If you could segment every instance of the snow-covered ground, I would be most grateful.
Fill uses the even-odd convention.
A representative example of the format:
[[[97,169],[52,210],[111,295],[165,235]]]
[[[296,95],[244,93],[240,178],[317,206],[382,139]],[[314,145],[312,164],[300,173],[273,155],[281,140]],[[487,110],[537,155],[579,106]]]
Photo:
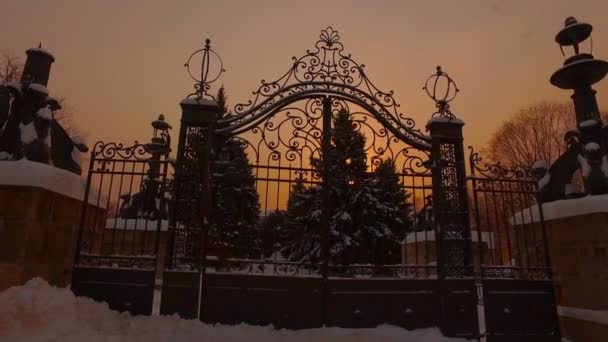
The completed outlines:
[[[397,327],[385,325],[374,329],[357,329],[325,328],[302,330],[276,330],[271,327],[260,327],[245,325],[230,326],[214,325],[206,325],[197,320],[185,320],[175,316],[132,316],[128,314],[111,311],[105,303],[99,303],[87,298],[76,298],[69,289],[52,287],[40,278],[34,278],[23,286],[10,288],[0,293],[0,341],[59,341],[63,342],[76,341],[94,342],[99,341],[144,341],[148,342],[169,341],[335,341],[365,341],[436,342],[443,341],[448,342],[467,341],[443,337],[437,329],[427,329],[408,331]]]

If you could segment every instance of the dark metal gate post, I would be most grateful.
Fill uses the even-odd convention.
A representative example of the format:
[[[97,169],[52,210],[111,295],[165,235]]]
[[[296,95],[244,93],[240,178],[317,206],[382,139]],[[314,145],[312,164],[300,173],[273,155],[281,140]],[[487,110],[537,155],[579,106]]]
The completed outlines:
[[[205,290],[205,269],[207,250],[206,245],[207,223],[211,202],[209,178],[210,155],[213,131],[219,110],[216,102],[208,99],[191,98],[181,101],[182,114],[177,156],[176,174],[174,178],[172,211],[170,217],[170,241],[168,245],[168,265],[163,277],[163,288],[160,314],[172,314],[177,313],[183,318],[195,318],[199,316],[199,304],[203,303]]]
[[[458,90],[454,81],[437,66],[437,73],[430,78],[435,80],[432,91],[426,87],[427,92],[436,103],[438,110],[427,124],[431,139],[431,158],[433,193],[433,208],[437,255],[437,267],[441,305],[441,313],[440,328],[445,336],[477,337],[479,333],[477,318],[476,291],[473,274],[471,232],[469,216],[465,158],[462,129],[465,123],[451,113],[449,103],[455,96]],[[437,84],[440,79],[447,80],[447,89],[443,98],[437,96]]]
[[[433,207],[435,222],[438,273],[442,309],[441,314],[440,327],[443,333],[448,336],[457,336],[476,337],[478,333],[476,297],[472,263],[471,242],[466,174],[462,130],[464,123],[457,118],[441,117],[434,117],[427,125],[431,135],[432,143],[431,158],[433,165],[432,169],[433,191]]]
[[[332,117],[331,113],[332,101],[331,97],[327,96],[323,98],[323,124],[322,147],[323,167],[322,182],[323,180],[322,193],[322,223],[320,228],[321,242],[321,264],[322,284],[322,322],[326,322],[327,306],[327,285],[329,256],[329,246],[330,214],[331,210],[330,205],[330,192],[327,180],[327,176],[329,172],[329,166],[331,162],[328,154],[331,142],[331,121]]]

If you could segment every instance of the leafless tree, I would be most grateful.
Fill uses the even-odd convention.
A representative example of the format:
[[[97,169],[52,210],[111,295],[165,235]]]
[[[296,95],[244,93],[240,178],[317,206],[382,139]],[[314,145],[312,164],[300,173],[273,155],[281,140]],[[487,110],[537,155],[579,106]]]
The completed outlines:
[[[528,167],[538,160],[543,160],[551,164],[564,152],[567,147],[563,137],[567,131],[576,128],[576,122],[574,108],[572,103],[540,102],[521,109],[501,125],[492,135],[485,153],[492,160],[507,166],[519,165]],[[602,112],[602,118],[608,118],[608,113]]]
[[[23,69],[23,63],[20,58],[6,52],[2,52],[0,55],[0,84],[18,83]],[[81,129],[74,124],[74,109],[67,103],[65,96],[57,99],[58,103],[62,108],[58,110],[54,111],[54,117],[71,137],[78,136],[85,138],[87,134]]]
[[[18,82],[22,71],[23,64],[19,58],[11,54],[3,51],[0,55],[0,84],[14,83]]]

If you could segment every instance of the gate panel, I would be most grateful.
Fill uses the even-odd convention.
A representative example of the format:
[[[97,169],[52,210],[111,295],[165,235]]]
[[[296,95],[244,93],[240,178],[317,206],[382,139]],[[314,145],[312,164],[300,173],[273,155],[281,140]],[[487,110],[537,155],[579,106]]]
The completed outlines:
[[[440,286],[439,292],[442,303],[442,308],[440,325],[444,334],[454,337],[471,338],[477,338],[479,334],[477,311],[477,297],[475,284],[473,279],[443,279],[439,282]]]
[[[101,142],[97,143],[91,153],[91,157],[73,272],[72,291],[76,294],[107,302],[112,309],[131,312],[133,314],[151,314],[154,293],[155,279],[160,276],[159,266],[162,262],[158,252],[161,243],[166,244],[166,238],[168,209],[166,197],[166,181],[169,164],[165,159],[168,149],[164,139],[144,145],[138,144],[128,147],[113,143],[105,144]],[[86,202],[105,210],[87,211]]]
[[[205,313],[203,320],[208,323],[234,324],[245,323],[255,325],[272,325],[276,328],[298,329],[317,328],[323,326],[322,307],[322,278],[257,275],[209,273],[206,277],[206,301],[201,304]]]
[[[411,329],[425,328],[438,325],[438,318],[441,314],[437,280],[393,279],[345,279],[329,278],[327,288],[326,325],[348,328],[369,328],[384,324],[389,324]]]
[[[559,326],[545,229],[542,210],[538,200],[539,196],[537,183],[530,170],[518,167],[509,168],[496,164],[481,164],[481,157],[471,149],[471,184],[473,192],[474,210],[474,221],[477,227],[476,269],[481,279],[487,341],[560,341]]]
[[[560,341],[558,321],[555,310],[555,300],[553,292],[553,285],[551,281],[521,280],[506,280],[484,279],[483,284],[486,320],[486,325],[488,333],[487,342],[518,341]]]
[[[152,312],[154,290],[155,270],[114,269],[108,268],[84,267],[75,267],[72,278],[72,290],[76,296],[85,296],[101,302],[107,302],[111,310],[122,311],[127,311],[134,315],[150,315]]]

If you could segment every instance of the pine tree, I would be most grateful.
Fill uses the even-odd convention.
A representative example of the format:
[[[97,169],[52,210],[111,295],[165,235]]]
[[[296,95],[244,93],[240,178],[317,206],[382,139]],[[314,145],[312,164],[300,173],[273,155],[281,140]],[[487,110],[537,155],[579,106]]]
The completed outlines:
[[[209,225],[209,239],[212,247],[219,257],[251,257],[258,246],[258,240],[257,227],[259,219],[259,204],[252,167],[247,157],[243,143],[232,136],[216,135],[214,139],[210,175],[212,198],[212,208]],[[226,108],[226,98],[224,88],[220,87],[217,96],[217,101],[219,108],[219,119],[230,115]]]
[[[375,247],[375,261],[386,264],[391,263],[398,263],[400,260],[400,246],[399,242],[404,238],[411,225],[411,220],[409,214],[412,205],[406,201],[412,195],[404,191],[402,184],[396,171],[394,161],[390,159],[381,162],[375,169],[371,179],[371,185],[375,192],[378,200],[378,206],[379,210],[375,217],[376,222],[381,223],[386,226],[388,230],[387,234],[383,237]]]
[[[348,112],[342,111],[335,116],[333,123],[331,146],[322,157],[328,162],[328,172],[324,181],[329,188],[329,201],[323,209],[329,211],[330,227],[330,262],[340,264],[365,263],[394,263],[399,261],[399,240],[403,235],[408,222],[406,201],[407,197],[402,189],[392,161],[381,162],[372,174],[366,173],[365,138],[361,133],[356,131]],[[321,186],[306,188],[300,179],[294,186],[288,203],[287,214],[288,225],[292,236],[282,252],[293,260],[317,260],[320,254],[321,208],[323,204],[321,198]],[[321,171],[323,166],[323,159],[311,161],[316,170]]]
[[[287,229],[281,234],[283,243],[281,253],[290,260],[295,261],[308,261],[315,263],[319,261],[321,251],[320,248],[321,208],[321,186],[305,187],[303,177],[299,176],[292,188],[287,207]]]

